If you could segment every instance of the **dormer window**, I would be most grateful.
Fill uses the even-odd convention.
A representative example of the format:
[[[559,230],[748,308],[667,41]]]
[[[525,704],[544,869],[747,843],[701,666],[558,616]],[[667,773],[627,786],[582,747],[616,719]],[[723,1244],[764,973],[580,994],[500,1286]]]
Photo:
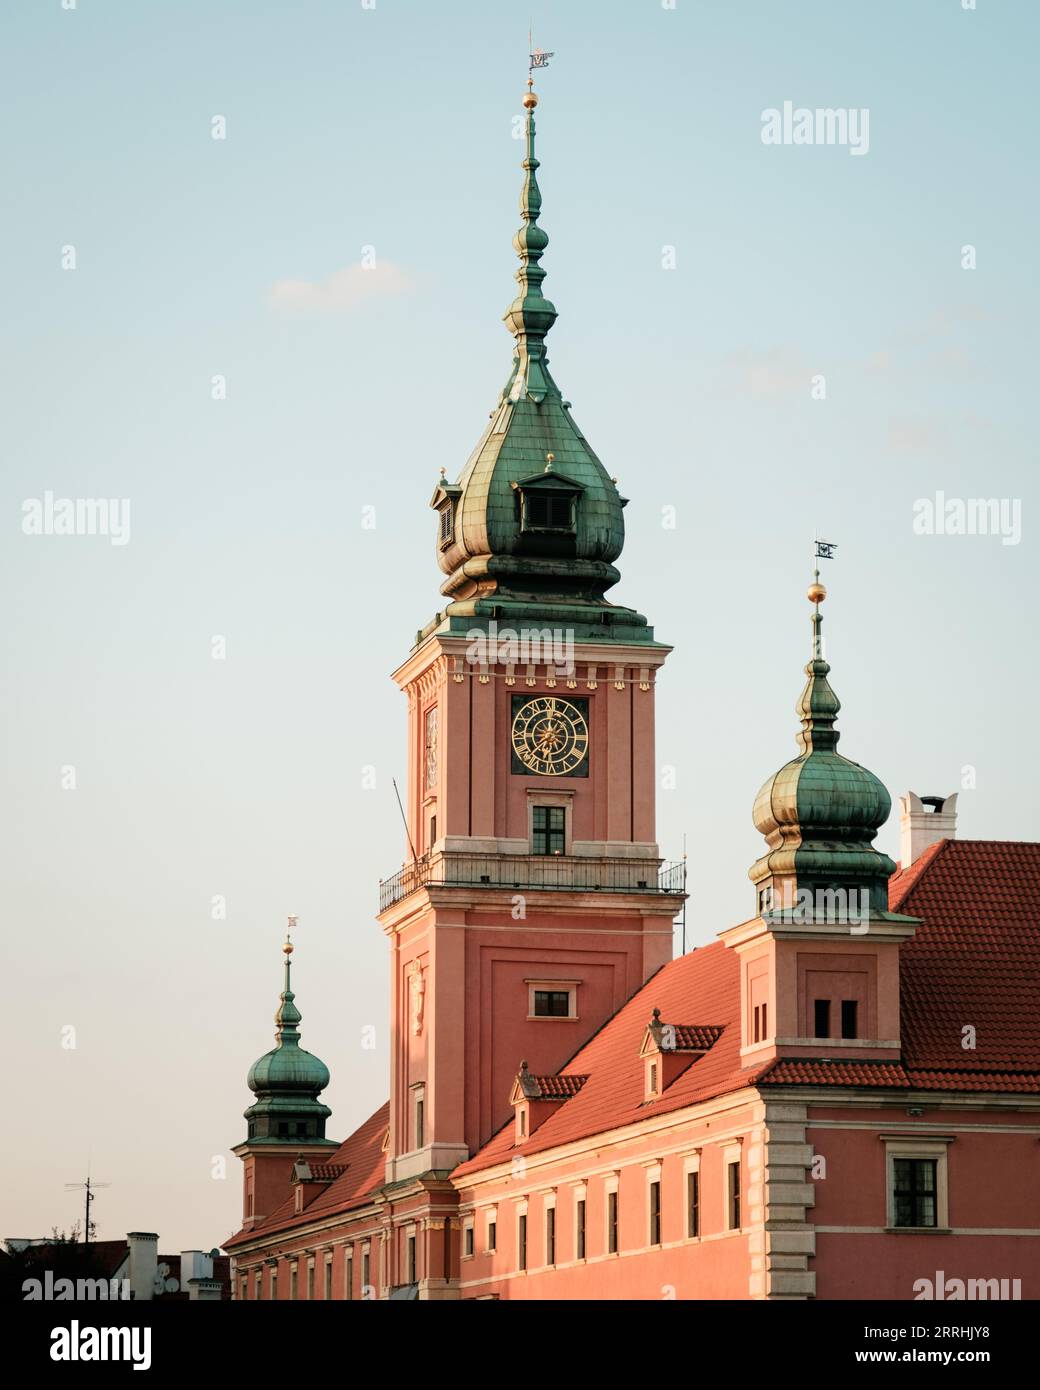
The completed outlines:
[[[576,533],[576,509],[582,489],[581,485],[552,471],[551,462],[545,471],[513,483],[512,486],[518,498],[520,530],[523,534],[564,537],[573,537]]]
[[[522,496],[522,526],[524,530],[534,530],[572,532],[574,528],[574,495],[538,490],[525,490]]]
[[[463,490],[456,484],[449,484],[444,481],[442,472],[442,479],[436,488],[430,503],[431,507],[437,511],[439,520],[439,547],[444,550],[454,543],[455,535],[457,506]]]
[[[455,520],[455,505],[451,499],[447,499],[439,511],[439,537],[441,548],[450,545],[454,538]]]

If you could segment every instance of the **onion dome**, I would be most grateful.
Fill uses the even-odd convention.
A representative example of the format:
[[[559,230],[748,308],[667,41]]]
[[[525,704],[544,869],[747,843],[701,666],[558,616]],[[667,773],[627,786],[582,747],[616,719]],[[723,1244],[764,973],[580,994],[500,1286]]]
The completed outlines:
[[[758,792],[753,809],[754,824],[766,840],[768,850],[748,872],[759,891],[759,911],[792,907],[797,890],[810,890],[814,900],[837,889],[856,896],[854,903],[868,902],[871,916],[887,914],[887,880],[896,867],[891,859],[872,846],[877,833],[891,812],[891,797],[876,775],[835,751],[839,736],[835,723],[841,705],[828,680],[830,668],[822,654],[820,605],[827,593],[817,579],[807,595],[814,604],[812,658],[805,668],[807,681],[795,709],[803,726],[796,737],[801,753],[769,778]]]
[[[284,985],[276,1015],[276,1046],[257,1060],[249,1070],[246,1084],[257,1098],[244,1114],[249,1124],[248,1139],[276,1143],[297,1143],[301,1140],[324,1142],[326,1121],[332,1111],[316,1098],[329,1083],[330,1075],[325,1063],[299,1046],[301,1016],[291,987],[291,941],[285,943]]]
[[[541,288],[547,273],[541,263],[549,238],[539,223],[542,200],[537,178],[534,111],[539,101],[529,80],[525,97],[525,149],[520,207],[523,224],[512,240],[520,262],[516,275],[518,291],[503,318],[514,339],[512,366],[484,432],[455,484],[441,479],[430,502],[439,515],[438,563],[447,577],[440,590],[450,601],[428,630],[465,632],[490,620],[554,622],[597,640],[653,642],[645,617],[610,603],[603,596],[621,577],[614,564],[624,546],[623,496],[581,431],[548,368],[545,339],[558,313]]]

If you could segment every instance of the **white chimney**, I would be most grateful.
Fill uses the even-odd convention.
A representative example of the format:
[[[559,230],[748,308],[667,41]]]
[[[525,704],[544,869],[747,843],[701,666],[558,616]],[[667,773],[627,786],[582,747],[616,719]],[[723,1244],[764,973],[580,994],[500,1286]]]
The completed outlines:
[[[129,1279],[131,1295],[135,1301],[149,1301],[153,1298],[157,1269],[157,1247],[158,1237],[156,1233],[132,1232],[127,1234],[127,1242],[129,1250]]]
[[[182,1290],[187,1289],[192,1279],[208,1280],[212,1278],[213,1268],[212,1256],[200,1250],[190,1250],[181,1253],[180,1268],[180,1285]]]
[[[931,846],[944,839],[954,839],[956,835],[956,813],[957,793],[944,797],[927,796],[923,798],[909,790],[906,795],[900,797],[900,826],[901,868],[905,869],[916,861]]]

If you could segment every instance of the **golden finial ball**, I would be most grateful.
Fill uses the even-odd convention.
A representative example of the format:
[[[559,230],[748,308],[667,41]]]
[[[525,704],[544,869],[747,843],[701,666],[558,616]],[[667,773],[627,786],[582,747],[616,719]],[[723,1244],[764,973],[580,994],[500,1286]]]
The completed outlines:
[[[532,110],[538,105],[538,96],[530,87],[523,97],[522,102],[525,109]]]
[[[293,953],[294,948],[291,942],[286,941],[282,948],[283,951],[287,956]]]
[[[823,601],[827,595],[827,591],[825,587],[822,583],[815,581],[808,587],[807,596],[810,602],[817,604]]]

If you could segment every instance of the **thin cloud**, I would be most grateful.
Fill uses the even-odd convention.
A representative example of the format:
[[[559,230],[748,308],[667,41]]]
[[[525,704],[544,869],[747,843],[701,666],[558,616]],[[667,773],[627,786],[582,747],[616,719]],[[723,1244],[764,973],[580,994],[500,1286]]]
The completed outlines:
[[[335,272],[322,281],[313,281],[288,279],[275,282],[269,293],[269,302],[277,311],[290,314],[351,313],[367,301],[410,293],[415,283],[403,268],[389,261],[380,261],[371,266],[356,263]]]

